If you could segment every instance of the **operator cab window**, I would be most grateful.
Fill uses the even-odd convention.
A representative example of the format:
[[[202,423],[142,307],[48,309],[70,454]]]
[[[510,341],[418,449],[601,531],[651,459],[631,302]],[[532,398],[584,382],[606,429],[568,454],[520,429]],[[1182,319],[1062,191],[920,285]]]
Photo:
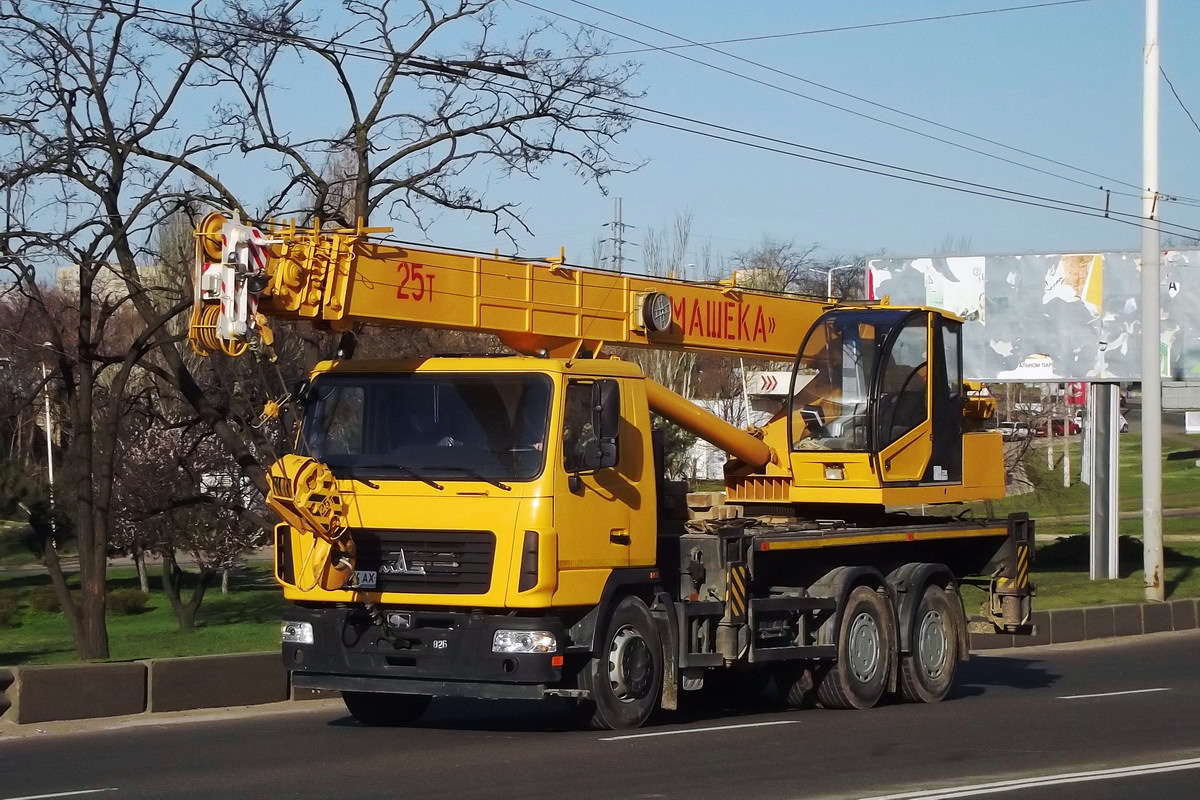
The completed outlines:
[[[925,421],[927,417],[929,371],[928,366],[928,320],[926,314],[918,314],[909,318],[900,330],[894,334],[880,376],[880,395],[876,411],[878,449],[882,449],[895,442]]]
[[[866,451],[869,446],[868,438],[872,384],[878,352],[893,327],[903,319],[904,312],[862,311],[834,311],[825,315],[809,333],[798,355],[790,404],[790,434],[792,450]]]

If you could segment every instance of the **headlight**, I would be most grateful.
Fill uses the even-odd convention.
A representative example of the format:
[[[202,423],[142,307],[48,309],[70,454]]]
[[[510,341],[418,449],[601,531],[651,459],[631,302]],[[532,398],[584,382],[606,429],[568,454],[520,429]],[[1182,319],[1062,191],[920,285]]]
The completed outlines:
[[[310,622],[291,622],[285,621],[281,623],[281,637],[283,643],[309,644],[313,644],[314,640],[313,628]]]
[[[550,653],[556,650],[556,640],[553,634],[543,631],[506,630],[497,630],[493,635],[492,651],[496,653]]]

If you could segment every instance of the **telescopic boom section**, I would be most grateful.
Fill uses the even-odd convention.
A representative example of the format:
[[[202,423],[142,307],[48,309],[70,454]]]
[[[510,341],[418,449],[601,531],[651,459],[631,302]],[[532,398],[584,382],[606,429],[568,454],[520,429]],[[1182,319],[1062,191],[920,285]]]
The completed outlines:
[[[304,319],[339,331],[370,323],[492,332],[517,352],[565,357],[597,352],[606,344],[714,352],[792,360],[806,331],[830,305],[823,300],[753,291],[732,285],[699,283],[597,271],[565,265],[563,258],[536,262],[418,249],[367,238],[388,229],[306,230],[293,226],[253,227],[213,213],[198,228],[195,300],[190,338],[198,353],[220,351],[235,355],[269,333],[267,318]]]

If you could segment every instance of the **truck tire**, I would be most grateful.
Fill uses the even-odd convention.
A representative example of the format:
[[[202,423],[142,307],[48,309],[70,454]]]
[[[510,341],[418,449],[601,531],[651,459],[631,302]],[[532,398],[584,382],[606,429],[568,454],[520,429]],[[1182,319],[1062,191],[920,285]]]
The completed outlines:
[[[944,698],[953,684],[959,655],[959,632],[957,628],[957,615],[946,590],[936,585],[930,585],[925,589],[912,622],[910,652],[900,657],[899,686],[901,696],[907,701],[927,703],[938,702]]]
[[[780,700],[786,708],[807,709],[815,707],[816,700],[813,671],[810,667],[797,664],[786,664],[780,666],[776,671],[775,677],[779,691]]]
[[[662,686],[663,666],[662,645],[654,619],[643,601],[635,596],[626,596],[617,603],[608,619],[597,655],[590,659],[580,674],[580,686],[590,692],[590,698],[580,703],[580,712],[584,723],[593,729],[606,730],[641,727],[658,705]]]
[[[843,610],[836,640],[837,660],[835,664],[816,673],[817,697],[823,708],[866,709],[874,706],[882,696],[888,684],[893,655],[896,649],[891,610],[886,596],[867,586],[858,586],[850,592]]]
[[[343,691],[342,695],[345,706],[351,715],[364,726],[374,726],[404,725],[415,723],[427,709],[432,698],[427,696],[383,693]]]

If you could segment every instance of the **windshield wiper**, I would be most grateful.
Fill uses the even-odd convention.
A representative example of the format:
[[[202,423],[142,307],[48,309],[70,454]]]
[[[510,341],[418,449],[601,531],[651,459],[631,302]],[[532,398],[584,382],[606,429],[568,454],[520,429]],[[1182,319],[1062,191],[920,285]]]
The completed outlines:
[[[406,465],[392,462],[379,462],[374,463],[354,465],[359,469],[390,469],[399,471],[425,483],[438,490],[444,490],[443,486],[415,469]]]
[[[358,475],[353,467],[349,467],[346,472],[346,476],[351,479],[362,483],[372,489],[378,490],[381,487],[376,483],[363,477]]]
[[[479,480],[487,482],[505,491],[511,491],[512,487],[495,478],[490,477],[470,468],[459,466],[439,466],[438,469],[443,470],[448,470],[461,472]]]

